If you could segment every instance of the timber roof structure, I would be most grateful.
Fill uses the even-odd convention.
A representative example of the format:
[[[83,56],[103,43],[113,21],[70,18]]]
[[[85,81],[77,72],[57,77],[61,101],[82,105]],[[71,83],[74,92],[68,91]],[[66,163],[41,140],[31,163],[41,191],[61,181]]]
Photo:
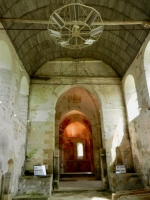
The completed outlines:
[[[140,48],[148,34],[150,29],[145,27],[141,24],[125,25],[105,25],[103,33],[96,44],[81,50],[72,50],[63,48],[55,44],[53,40],[50,37],[47,28],[47,24],[42,23],[42,21],[48,20],[53,11],[61,7],[67,3],[67,0],[0,0],[0,20],[15,48],[17,53],[30,77],[45,63],[52,60],[60,58],[69,57],[73,59],[80,59],[89,58],[99,60],[101,60],[113,68],[119,77],[123,77],[128,68],[136,56]],[[111,22],[118,21],[150,21],[150,0],[81,0],[85,5],[93,7],[98,11],[99,11],[104,22],[107,21]],[[3,19],[26,19],[30,20],[30,23],[14,22],[13,20],[9,21]],[[40,23],[32,23],[37,19]]]

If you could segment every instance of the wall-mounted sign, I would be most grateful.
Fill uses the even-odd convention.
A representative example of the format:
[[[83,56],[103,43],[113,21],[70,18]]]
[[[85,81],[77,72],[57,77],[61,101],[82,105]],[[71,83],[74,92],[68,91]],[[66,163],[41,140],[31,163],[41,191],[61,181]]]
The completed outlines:
[[[126,173],[126,166],[124,165],[116,165],[116,174],[119,174]]]
[[[34,175],[37,176],[45,176],[46,174],[46,170],[45,165],[40,165],[42,166],[34,166]]]

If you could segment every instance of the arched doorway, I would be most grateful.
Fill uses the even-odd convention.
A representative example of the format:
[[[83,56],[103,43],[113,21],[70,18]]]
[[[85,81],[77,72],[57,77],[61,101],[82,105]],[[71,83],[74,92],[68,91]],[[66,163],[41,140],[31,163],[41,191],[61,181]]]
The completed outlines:
[[[94,171],[93,154],[93,144],[91,132],[91,127],[90,123],[84,116],[84,115],[80,116],[79,114],[72,114],[76,112],[77,111],[73,111],[71,115],[65,118],[61,124],[60,127],[59,135],[60,153],[60,165],[61,169],[60,173],[79,172],[92,172]]]
[[[61,95],[58,100],[56,104],[55,125],[56,125],[55,142],[55,149],[59,149],[59,173],[66,172],[80,172],[84,171],[85,172],[89,171],[94,173],[96,179],[101,179],[100,149],[102,148],[101,128],[100,121],[99,105],[97,100],[92,93],[81,87],[73,87]],[[83,145],[83,159],[79,158],[77,154],[78,148],[78,143]],[[73,132],[69,130],[73,128],[75,132],[75,136],[72,136]]]

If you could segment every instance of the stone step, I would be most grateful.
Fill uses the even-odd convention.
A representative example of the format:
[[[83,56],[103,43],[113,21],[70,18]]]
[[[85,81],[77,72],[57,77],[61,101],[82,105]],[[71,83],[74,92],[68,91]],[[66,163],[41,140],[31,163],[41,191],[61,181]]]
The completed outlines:
[[[48,200],[51,198],[49,196],[39,195],[18,195],[20,196],[16,196],[11,200],[39,200],[37,199],[42,200]]]
[[[138,195],[142,194],[146,194],[150,195],[150,189],[144,189],[140,190],[136,190],[124,191],[117,192],[112,194],[112,200],[117,200],[121,197],[132,195],[136,195],[140,194]]]
[[[133,195],[123,196],[118,199],[119,200],[150,200],[150,193],[148,194],[143,194]]]
[[[65,178],[78,177],[94,177],[94,174],[91,172],[75,172],[73,173],[62,173],[60,174],[60,178]]]

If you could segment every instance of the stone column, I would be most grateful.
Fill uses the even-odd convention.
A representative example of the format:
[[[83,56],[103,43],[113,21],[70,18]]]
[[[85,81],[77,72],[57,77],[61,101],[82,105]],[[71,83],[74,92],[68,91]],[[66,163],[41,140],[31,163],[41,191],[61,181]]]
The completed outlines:
[[[3,174],[2,180],[2,184],[1,199],[4,200],[11,200],[11,191],[12,183],[11,184],[12,180],[13,173],[11,172],[7,172],[7,174],[6,172],[4,176]]]
[[[55,149],[54,152],[54,160],[53,175],[54,176],[53,179],[54,179],[53,182],[53,189],[59,189],[59,149]]]
[[[101,160],[100,158],[101,164],[101,173],[102,187],[103,189],[107,189],[108,187],[108,183],[107,170],[106,157],[106,153],[105,149],[100,149],[100,156]]]
[[[148,171],[148,186],[150,186],[150,168]]]
[[[0,199],[3,200],[4,196],[3,198],[4,194],[4,175],[2,175],[1,182],[1,188]]]

